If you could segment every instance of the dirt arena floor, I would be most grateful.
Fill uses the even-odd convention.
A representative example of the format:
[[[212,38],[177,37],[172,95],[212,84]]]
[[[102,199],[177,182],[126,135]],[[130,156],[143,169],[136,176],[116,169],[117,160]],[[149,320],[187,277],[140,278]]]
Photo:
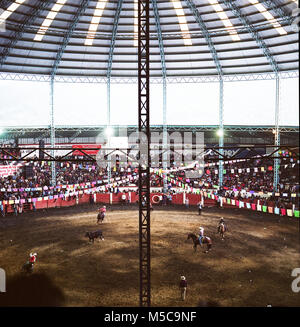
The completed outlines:
[[[152,215],[152,306],[300,306],[300,295],[292,292],[291,285],[293,278],[290,271],[300,266],[298,222],[295,218],[283,217],[236,209],[205,208],[199,217],[196,208],[186,209],[182,208],[162,209],[155,209]],[[112,207],[108,209],[107,218],[101,225],[96,225],[96,206],[81,206],[74,208],[68,208],[37,212],[15,217],[0,218],[0,267],[6,270],[7,278],[7,293],[0,293],[0,306],[139,306],[139,277],[138,212],[137,207]],[[205,255],[203,247],[194,252],[191,240],[187,240],[187,234],[198,230],[199,226],[204,226],[206,235],[211,237],[213,241],[212,251]],[[33,275],[25,275],[19,271],[31,251],[38,252],[38,258]],[[106,240],[89,244],[85,235],[85,231],[94,231],[101,228]],[[223,242],[216,233],[217,224],[222,215],[230,228]],[[181,274],[186,275],[188,282],[188,291],[186,301],[181,300],[178,286]]]

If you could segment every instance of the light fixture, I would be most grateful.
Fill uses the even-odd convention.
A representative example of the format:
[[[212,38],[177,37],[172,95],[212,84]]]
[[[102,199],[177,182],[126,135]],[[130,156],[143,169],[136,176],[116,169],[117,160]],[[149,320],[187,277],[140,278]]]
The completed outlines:
[[[219,137],[223,137],[224,135],[224,130],[223,129],[219,129],[217,130],[217,134]]]
[[[105,134],[108,138],[109,137],[113,135],[113,128],[109,126],[105,129]]]

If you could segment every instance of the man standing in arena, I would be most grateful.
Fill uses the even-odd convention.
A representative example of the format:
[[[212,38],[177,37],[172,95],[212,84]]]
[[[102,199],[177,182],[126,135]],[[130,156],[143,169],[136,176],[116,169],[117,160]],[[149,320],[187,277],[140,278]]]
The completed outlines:
[[[5,211],[4,206],[1,202],[0,206],[0,210],[2,217],[5,217]]]
[[[179,287],[181,291],[181,297],[183,301],[185,300],[187,288],[187,281],[185,277],[186,276],[181,276],[181,281],[180,279]]]
[[[202,213],[202,207],[201,200],[198,204],[198,214],[201,215]]]
[[[189,200],[187,197],[185,200],[185,205],[188,210],[189,207]]]
[[[170,192],[167,198],[168,198],[168,204],[171,205],[172,205],[172,195]]]

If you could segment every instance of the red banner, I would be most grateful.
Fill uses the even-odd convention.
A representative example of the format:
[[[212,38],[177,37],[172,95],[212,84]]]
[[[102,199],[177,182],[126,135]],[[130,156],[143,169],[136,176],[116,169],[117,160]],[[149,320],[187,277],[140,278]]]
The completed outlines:
[[[72,155],[77,156],[82,156],[84,155],[83,152],[89,155],[97,155],[97,154],[99,150],[96,150],[97,149],[101,149],[101,145],[97,144],[83,144],[81,145],[72,145],[72,149],[80,149],[89,148],[96,149],[94,150],[83,150],[81,151],[77,150],[73,151]]]

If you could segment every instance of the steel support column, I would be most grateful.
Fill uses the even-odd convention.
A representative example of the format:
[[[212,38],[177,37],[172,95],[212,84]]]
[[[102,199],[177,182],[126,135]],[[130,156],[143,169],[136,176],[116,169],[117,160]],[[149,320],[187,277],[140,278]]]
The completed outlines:
[[[276,147],[280,146],[280,141],[279,120],[280,100],[280,78],[278,74],[277,73],[276,80],[276,86],[275,115],[275,145]],[[274,191],[276,191],[279,183],[279,177],[280,161],[279,156],[277,151],[276,156],[274,160],[274,174],[273,187]]]
[[[150,50],[149,43],[149,0],[139,0],[138,3],[138,127],[140,135],[139,154],[139,238],[140,260],[140,306],[150,306],[151,300],[150,262],[150,163],[150,78],[149,55]]]
[[[266,58],[267,58],[272,69],[275,74],[276,82],[276,104],[275,113],[276,119],[275,126],[276,124],[275,133],[275,145],[280,144],[279,133],[278,119],[279,107],[279,68],[275,58],[269,49],[267,45],[264,40],[260,37],[257,31],[256,31],[248,20],[246,16],[243,15],[240,8],[236,6],[235,2],[231,0],[224,0],[223,2],[227,8],[231,10],[233,13],[241,22],[247,29],[249,33],[250,33],[257,44],[262,50]],[[279,181],[279,158],[274,159],[274,179],[273,184],[275,190],[277,186]]]
[[[107,118],[106,133],[105,137],[107,138],[107,142],[106,145],[109,149],[110,145],[110,141],[111,135],[109,135],[111,118],[111,114],[110,97],[111,90],[110,87],[111,87],[110,78],[107,81]],[[109,184],[111,180],[111,163],[110,156],[108,156],[107,169],[107,173]]]
[[[224,155],[224,151],[222,148],[224,145],[224,83],[223,79],[220,80],[219,89],[219,133],[220,131],[219,138],[219,147],[222,149],[219,149],[219,153],[221,154],[219,158],[222,158],[223,153]],[[221,188],[223,185],[223,160],[219,160],[219,187]]]
[[[213,59],[216,66],[216,70],[217,70],[220,83],[219,106],[219,130],[222,131],[224,130],[223,125],[223,72],[221,64],[216,50],[213,41],[201,16],[196,6],[192,0],[185,0],[190,9],[194,17],[203,33],[203,35],[208,45],[211,54]],[[219,187],[222,187],[223,183],[223,162],[224,161],[220,160],[219,165]],[[220,148],[224,144],[223,139],[223,134],[219,136],[219,144]],[[223,149],[220,149],[220,159],[223,153]]]
[[[110,46],[108,62],[107,75],[107,124],[106,129],[108,132],[111,128],[111,75],[113,58],[115,43],[117,32],[118,25],[119,23],[120,13],[122,9],[123,0],[119,0],[118,2],[113,26],[111,42]],[[111,180],[111,164],[110,155],[108,158],[108,163],[107,167],[108,177],[109,183]],[[107,135],[107,147],[110,147],[110,141],[111,135]]]
[[[50,83],[50,131],[51,147],[54,148],[55,148],[55,132],[54,113],[54,79],[52,76]],[[56,164],[53,160],[51,163],[51,182],[52,186],[55,186],[56,184]],[[51,156],[54,157],[55,155],[55,151],[53,150],[51,150]]]
[[[168,142],[167,121],[167,99],[166,101],[167,93],[167,87],[166,78],[163,78],[163,147],[162,164],[163,170],[166,171],[168,167],[168,158],[169,156],[167,150],[168,152]],[[167,193],[168,187],[167,174],[165,171],[163,174],[163,193]]]
[[[157,32],[158,39],[159,43],[161,63],[162,69],[162,75],[163,97],[163,143],[162,166],[164,171],[166,171],[168,167],[168,145],[167,122],[167,78],[165,58],[164,48],[160,21],[157,4],[157,0],[152,0],[153,11],[154,13]],[[166,193],[167,191],[167,174],[163,172],[163,192]]]

